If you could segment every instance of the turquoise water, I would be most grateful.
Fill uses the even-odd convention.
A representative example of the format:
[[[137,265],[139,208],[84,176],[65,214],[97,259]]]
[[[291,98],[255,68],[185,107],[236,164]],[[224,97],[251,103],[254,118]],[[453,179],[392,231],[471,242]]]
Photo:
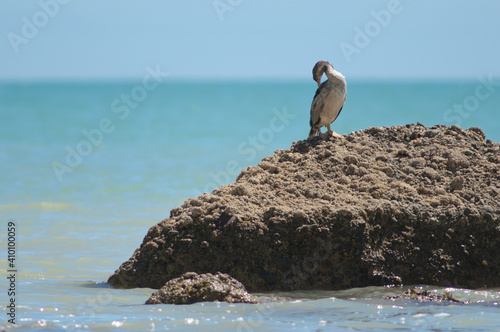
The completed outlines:
[[[278,149],[288,148],[293,141],[305,139],[308,133],[309,109],[315,90],[315,82],[209,82],[203,83],[169,82],[147,90],[140,81],[125,83],[0,83],[0,179],[1,247],[5,254],[0,255],[2,314],[0,326],[7,324],[8,285],[7,234],[8,221],[16,224],[16,323],[24,327],[37,327],[49,330],[84,328],[100,331],[115,330],[236,330],[245,331],[332,330],[345,328],[378,330],[397,329],[442,330],[498,330],[500,325],[500,290],[452,290],[455,297],[471,303],[464,305],[441,305],[386,301],[378,298],[399,291],[389,288],[352,289],[340,292],[311,292],[287,294],[297,299],[288,303],[237,305],[209,303],[186,306],[143,306],[152,289],[115,290],[102,283],[140,244],[149,227],[168,216],[170,209],[181,204],[184,200],[234,180],[241,169],[258,162]],[[387,126],[420,122],[426,125],[457,123],[463,127],[480,126],[489,140],[500,141],[500,88],[498,84],[483,84],[484,78],[467,82],[349,82],[346,106],[332,127],[338,133],[347,133],[371,126]]]

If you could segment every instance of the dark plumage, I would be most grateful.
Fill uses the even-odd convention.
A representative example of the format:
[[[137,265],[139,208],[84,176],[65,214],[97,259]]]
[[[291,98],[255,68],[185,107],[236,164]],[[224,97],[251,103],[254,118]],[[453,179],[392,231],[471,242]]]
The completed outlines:
[[[318,133],[322,136],[335,136],[339,137],[342,136],[332,131],[330,127],[331,123],[336,120],[342,109],[346,98],[346,82],[344,77],[340,72],[336,71],[330,63],[322,60],[317,62],[312,71],[313,78],[319,85],[312,102],[310,114],[310,123],[311,129],[309,133],[308,139],[314,138]],[[327,127],[327,132],[322,135],[320,129],[323,125]],[[321,84],[321,79],[324,72],[328,79]]]

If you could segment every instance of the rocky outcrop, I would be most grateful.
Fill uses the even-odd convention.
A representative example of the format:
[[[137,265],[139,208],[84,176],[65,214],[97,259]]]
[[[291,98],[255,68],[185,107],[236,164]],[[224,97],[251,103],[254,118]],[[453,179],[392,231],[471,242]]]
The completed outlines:
[[[170,280],[158,291],[152,294],[150,298],[146,301],[146,304],[191,304],[199,302],[212,302],[216,301],[220,302],[239,303],[259,303],[258,298],[249,294],[241,283],[227,274],[219,273],[213,275],[209,273],[201,275],[193,272],[188,272],[177,278]]]
[[[391,300],[396,300],[400,299],[407,300],[413,300],[421,302],[436,302],[440,303],[442,302],[446,303],[450,302],[455,303],[460,303],[462,302],[454,298],[452,294],[444,290],[442,295],[436,292],[438,291],[433,291],[425,290],[420,287],[413,287],[415,288],[408,289],[399,295],[395,296],[385,296],[381,298]]]
[[[182,206],[172,209],[170,217],[150,228],[139,248],[108,280],[113,287],[145,287],[160,288],[169,280],[189,271],[201,273],[228,273],[243,283],[249,291],[308,289],[341,289],[372,285],[399,284],[425,284],[472,288],[500,286],[500,159],[499,144],[486,140],[482,129],[439,126],[410,125],[403,126],[370,128],[330,141],[318,139],[296,142],[288,149],[277,151],[273,156],[264,158],[257,166],[244,169],[235,182],[222,186],[211,193],[187,200]]]

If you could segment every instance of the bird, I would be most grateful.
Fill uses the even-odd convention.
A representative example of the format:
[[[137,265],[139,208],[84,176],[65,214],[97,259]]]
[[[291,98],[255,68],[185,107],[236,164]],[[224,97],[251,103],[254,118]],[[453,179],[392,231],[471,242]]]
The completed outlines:
[[[329,137],[342,137],[342,135],[338,134],[331,130],[330,125],[336,120],[342,109],[346,99],[346,83],[345,78],[340,72],[336,71],[332,65],[327,61],[321,60],[316,63],[312,70],[313,78],[318,83],[318,88],[313,99],[310,112],[310,130],[308,140],[313,139],[318,133],[320,137],[326,138]],[[322,135],[320,127],[327,126],[327,132]],[[321,79],[324,73],[328,79],[321,84]]]

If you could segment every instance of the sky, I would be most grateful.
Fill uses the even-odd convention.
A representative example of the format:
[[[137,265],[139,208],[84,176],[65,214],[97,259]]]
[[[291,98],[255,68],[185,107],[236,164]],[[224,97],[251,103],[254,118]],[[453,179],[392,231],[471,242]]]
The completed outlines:
[[[144,76],[145,68],[159,68],[174,80],[214,80],[227,79],[250,80],[310,80],[312,66],[319,60],[328,60],[348,78],[375,80],[391,79],[422,80],[476,79],[482,75],[500,76],[500,0],[465,0],[350,0],[346,1],[324,0],[299,1],[295,0],[153,0],[143,1],[121,0],[51,0],[25,1],[3,0],[0,5],[0,80],[107,80],[136,79]]]

